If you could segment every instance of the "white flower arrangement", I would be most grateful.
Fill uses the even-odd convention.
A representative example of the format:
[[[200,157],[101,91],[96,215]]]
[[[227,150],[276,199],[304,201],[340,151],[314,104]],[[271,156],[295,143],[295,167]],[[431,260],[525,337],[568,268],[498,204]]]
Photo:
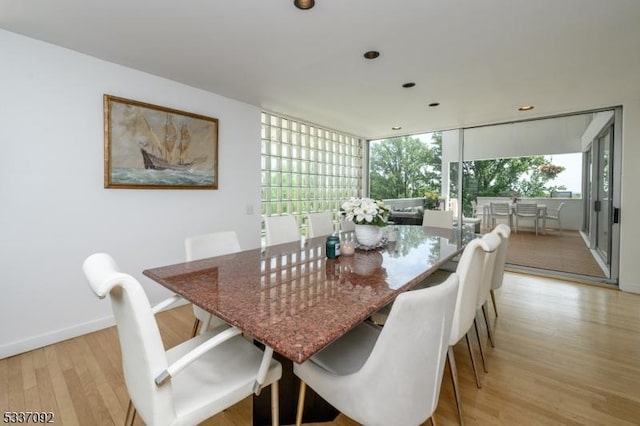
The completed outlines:
[[[352,221],[356,224],[363,225],[373,225],[382,227],[387,225],[387,220],[389,213],[389,208],[380,200],[374,200],[370,198],[358,198],[352,197],[342,204],[341,209],[346,221]]]

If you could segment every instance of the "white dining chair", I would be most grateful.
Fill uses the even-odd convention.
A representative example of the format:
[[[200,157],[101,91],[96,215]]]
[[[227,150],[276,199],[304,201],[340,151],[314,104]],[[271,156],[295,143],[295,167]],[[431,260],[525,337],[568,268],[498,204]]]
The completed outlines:
[[[264,216],[265,230],[265,240],[266,246],[269,246],[291,242],[300,240],[301,236],[298,224],[293,215],[283,215],[281,216]]]
[[[239,240],[235,231],[221,231],[189,237],[185,239],[185,245],[186,261],[192,261],[205,258],[224,255],[241,251]],[[192,338],[196,335],[200,326],[201,330],[206,331],[211,331],[227,325],[223,320],[194,305],[193,309],[195,320],[192,332]]]
[[[396,299],[384,329],[367,322],[358,326],[302,364],[294,364],[294,372],[301,380],[296,425],[301,425],[306,387],[309,386],[328,402],[351,419],[366,425],[414,426],[422,423],[431,417],[436,408],[440,391],[458,286],[458,275],[452,274],[444,283],[427,289],[402,293]]]
[[[425,227],[449,228],[453,228],[453,211],[451,210],[439,211],[441,210],[425,210],[423,214],[423,219],[422,226]]]
[[[501,243],[501,238],[496,234],[492,232],[483,235],[482,240],[485,244],[485,256],[483,269],[479,288],[476,308],[477,312],[482,312],[486,326],[489,340],[492,347],[496,347],[487,311],[486,306],[490,297],[493,276],[495,272],[495,265],[499,247]],[[483,362],[484,371],[488,373],[487,361],[482,341],[476,321],[474,321],[474,324]]]
[[[458,383],[458,377],[453,348],[464,336],[466,341],[475,378],[477,387],[481,389],[482,385],[478,372],[469,335],[469,331],[474,324],[477,311],[477,301],[485,265],[485,253],[492,250],[483,239],[477,238],[466,244],[455,271],[459,278],[459,290],[457,296],[448,350],[447,354],[460,425],[464,424],[460,389]]]
[[[173,296],[152,308],[139,282],[130,275],[120,272],[112,257],[101,252],[88,257],[82,266],[93,292],[100,298],[110,297],[120,343],[125,381],[131,399],[124,424],[133,424],[137,412],[146,425],[180,425],[197,424],[242,400],[266,386],[272,385],[272,424],[278,425],[278,384],[282,371],[280,363],[272,359],[273,350],[268,348],[264,352],[240,335],[242,330],[232,327],[216,335],[206,332],[165,351],[154,314],[181,300],[180,296]]]
[[[503,282],[509,240],[511,229],[507,226],[503,224],[499,224],[492,232],[496,233],[500,237],[501,241],[496,255],[494,273],[492,277],[491,289],[490,292],[496,318],[498,315],[497,306],[496,302],[495,291],[501,287]]]
[[[340,223],[340,231],[343,232],[351,232],[355,231],[355,223],[352,221],[341,220]]]
[[[523,219],[533,221],[536,235],[538,235],[538,225],[540,217],[539,212],[538,205],[534,203],[528,203],[518,202],[515,206],[515,233],[518,233],[519,221]]]
[[[330,235],[334,233],[334,227],[331,212],[319,212],[317,213],[307,213],[308,235],[310,238],[314,237]]]

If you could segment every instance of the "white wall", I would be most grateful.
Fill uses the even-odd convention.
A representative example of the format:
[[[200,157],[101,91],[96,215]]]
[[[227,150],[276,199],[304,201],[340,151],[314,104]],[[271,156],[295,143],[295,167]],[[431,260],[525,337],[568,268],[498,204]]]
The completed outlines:
[[[586,151],[588,147],[603,129],[606,125],[610,125],[610,123],[614,118],[614,111],[604,111],[593,114],[593,120],[590,122],[581,138],[581,144],[582,152]]]
[[[637,163],[640,158],[640,99],[636,98],[622,102],[623,108],[623,122],[622,175],[620,233],[620,276],[619,285],[620,289],[629,292],[640,293],[640,271],[639,260],[640,228],[639,224],[640,218],[640,168]]]
[[[110,303],[97,299],[90,291],[81,270],[83,260],[93,252],[104,251],[113,255],[123,269],[140,279],[152,301],[158,301],[170,293],[141,275],[143,269],[183,260],[183,240],[185,236],[222,229],[235,229],[244,248],[259,247],[260,222],[260,109],[256,107],[11,33],[0,30],[0,50],[2,57],[0,73],[0,268],[2,272],[0,320],[0,358],[110,325]],[[128,190],[103,188],[103,97],[105,93],[219,118],[219,190]]]
[[[588,124],[590,114],[582,114],[549,119],[528,121],[464,129],[464,160],[482,160],[498,158],[506,158],[526,156],[559,154],[581,152],[581,138]]]

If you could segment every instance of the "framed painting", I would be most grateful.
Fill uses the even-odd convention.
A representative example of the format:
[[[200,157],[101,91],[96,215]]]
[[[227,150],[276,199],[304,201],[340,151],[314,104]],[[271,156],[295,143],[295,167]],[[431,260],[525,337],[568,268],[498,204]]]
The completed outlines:
[[[104,106],[104,188],[158,189],[218,189],[218,119],[104,94],[103,98]]]

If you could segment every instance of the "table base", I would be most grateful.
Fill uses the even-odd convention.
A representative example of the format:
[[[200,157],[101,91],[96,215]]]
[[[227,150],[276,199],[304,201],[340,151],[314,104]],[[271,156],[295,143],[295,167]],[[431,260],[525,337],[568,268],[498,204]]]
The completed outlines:
[[[282,356],[274,352],[273,357],[281,363],[282,367],[282,377],[279,383],[279,408],[280,420],[279,424],[284,425],[288,425],[295,424],[299,390],[300,384],[300,380],[293,372],[293,362]],[[304,410],[303,423],[329,422],[334,420],[340,412],[327,402],[311,389],[307,385]],[[266,387],[258,396],[253,396],[253,426],[264,426],[271,425],[271,387]]]

